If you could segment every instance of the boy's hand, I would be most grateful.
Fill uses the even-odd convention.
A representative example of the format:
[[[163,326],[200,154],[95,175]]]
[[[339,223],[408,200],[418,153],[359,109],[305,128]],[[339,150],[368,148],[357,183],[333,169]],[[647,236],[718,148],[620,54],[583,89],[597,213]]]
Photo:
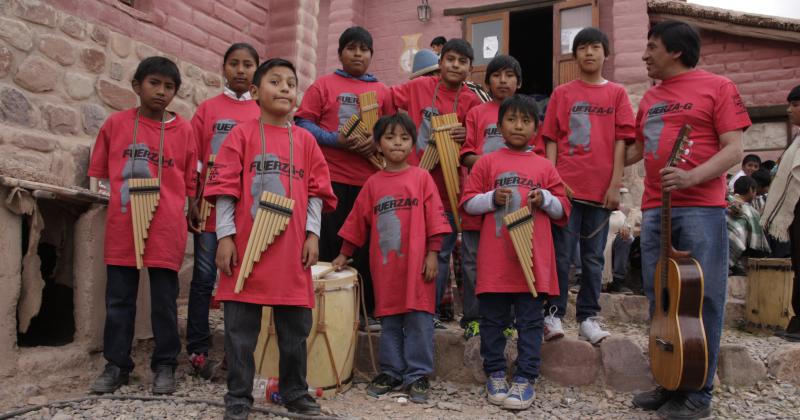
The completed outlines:
[[[350,150],[364,157],[368,157],[375,153],[377,150],[372,136],[368,136],[368,140],[360,143],[353,142],[350,146]]]
[[[233,239],[233,235],[222,238],[218,242],[217,252],[215,260],[217,267],[225,274],[229,276],[231,275],[234,267],[238,266],[238,257],[235,243]]]
[[[336,141],[338,146],[341,148],[349,148],[351,141],[347,138],[341,133],[339,133]]]
[[[303,246],[302,257],[302,262],[304,265],[304,269],[308,269],[314,265],[318,262],[319,253],[318,244],[318,239],[319,239],[317,235],[309,232]]]
[[[345,255],[340,253],[331,263],[331,266],[337,271],[339,271],[347,265],[347,263],[348,257]]]
[[[493,196],[493,201],[496,207],[501,207],[505,206],[510,199],[513,191],[509,188],[499,188],[494,191]]]
[[[615,210],[619,207],[620,197],[619,187],[610,186],[605,195],[603,207],[610,210]]]
[[[541,207],[543,200],[543,195],[539,189],[534,189],[529,192],[528,197],[528,205],[532,214],[536,210],[534,209]]]
[[[429,251],[426,256],[423,271],[424,276],[424,280],[427,284],[435,280],[438,274],[438,260],[436,251]]]
[[[457,127],[455,127],[451,129],[450,134],[453,141],[459,144],[463,144],[465,142],[466,138],[466,131],[465,127],[461,126]]]
[[[199,228],[201,221],[200,219],[199,204],[202,199],[197,199],[190,203],[188,210],[187,219],[187,223],[189,232],[196,234],[202,233]]]

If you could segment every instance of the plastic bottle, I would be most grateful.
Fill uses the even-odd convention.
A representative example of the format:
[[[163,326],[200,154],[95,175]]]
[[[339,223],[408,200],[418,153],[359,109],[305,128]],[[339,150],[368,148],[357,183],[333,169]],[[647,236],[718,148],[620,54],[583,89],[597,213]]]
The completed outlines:
[[[275,404],[281,404],[282,402],[279,391],[278,382],[278,377],[272,377],[265,381],[265,397],[266,401]],[[308,387],[308,393],[313,396],[317,397],[321,397],[323,394],[323,389],[319,387],[318,388]],[[254,395],[255,393],[255,387],[254,389]]]

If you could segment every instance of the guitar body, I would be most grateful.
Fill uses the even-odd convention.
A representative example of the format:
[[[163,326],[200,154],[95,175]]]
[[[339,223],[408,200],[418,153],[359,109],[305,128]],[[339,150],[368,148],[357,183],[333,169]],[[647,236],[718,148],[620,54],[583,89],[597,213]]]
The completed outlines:
[[[699,390],[705,385],[708,368],[707,343],[702,318],[703,291],[704,285],[701,267],[695,259],[688,257],[662,258],[656,267],[654,284],[655,290],[655,309],[651,322],[649,342],[649,355],[652,373],[656,381],[667,390]],[[666,270],[662,267],[666,260]]]

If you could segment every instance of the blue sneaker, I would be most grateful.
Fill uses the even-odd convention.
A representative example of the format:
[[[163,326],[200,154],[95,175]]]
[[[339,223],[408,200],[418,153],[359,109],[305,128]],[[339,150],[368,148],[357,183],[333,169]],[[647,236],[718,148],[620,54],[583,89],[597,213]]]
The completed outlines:
[[[513,410],[524,410],[530,407],[533,401],[535,394],[534,389],[530,381],[526,378],[518,376],[515,376],[512,381],[508,395],[503,402],[503,408]]]
[[[508,395],[508,384],[506,380],[506,373],[503,371],[496,371],[489,375],[487,379],[486,387],[488,400],[493,404],[498,405],[503,405],[504,401]]]

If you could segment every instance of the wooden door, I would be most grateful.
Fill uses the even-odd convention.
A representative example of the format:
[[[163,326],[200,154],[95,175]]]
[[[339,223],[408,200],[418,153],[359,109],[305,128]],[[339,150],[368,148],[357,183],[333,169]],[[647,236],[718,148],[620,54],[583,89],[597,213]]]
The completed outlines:
[[[578,66],[572,55],[572,41],[577,33],[582,29],[588,26],[599,27],[599,13],[598,0],[567,0],[554,4],[553,13],[553,87],[576,79],[579,74]]]
[[[500,12],[477,16],[470,16],[465,19],[465,38],[472,46],[474,53],[473,70],[469,79],[478,84],[483,85],[485,76],[486,68],[491,59],[500,54],[508,54],[509,30],[509,11],[502,11]]]

